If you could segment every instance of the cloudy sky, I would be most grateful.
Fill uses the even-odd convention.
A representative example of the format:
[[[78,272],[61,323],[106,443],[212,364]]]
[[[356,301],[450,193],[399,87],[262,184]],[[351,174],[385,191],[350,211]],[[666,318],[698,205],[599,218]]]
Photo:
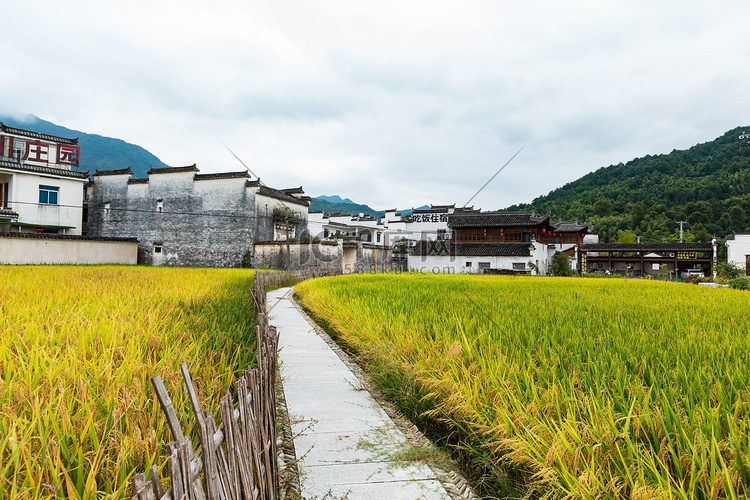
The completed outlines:
[[[531,200],[600,167],[709,141],[736,126],[750,124],[750,2],[634,1],[363,1],[353,0],[302,2],[276,1],[24,1],[3,3],[0,75],[0,113],[30,113],[64,126],[137,143],[171,166],[197,163],[202,172],[233,171],[243,168],[222,144],[229,146],[266,184],[276,187],[303,186],[309,195],[338,194],[379,209],[465,202],[519,149],[524,149],[471,203],[486,210]]]

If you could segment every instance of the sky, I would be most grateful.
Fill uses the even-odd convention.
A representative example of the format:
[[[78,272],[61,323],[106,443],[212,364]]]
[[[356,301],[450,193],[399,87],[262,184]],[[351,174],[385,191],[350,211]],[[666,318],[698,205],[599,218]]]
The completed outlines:
[[[735,126],[750,125],[750,43],[750,2],[644,1],[400,1],[318,0],[312,2],[225,0],[25,1],[2,5],[3,36],[0,42],[0,114],[32,114],[62,126],[137,143],[173,167],[196,163],[202,173],[243,170],[232,151],[269,186],[280,188],[302,186],[309,196],[337,194],[378,209],[454,203],[492,210],[527,202],[599,168],[651,154],[664,153],[712,140]],[[521,149],[520,153],[477,195],[477,191]]]

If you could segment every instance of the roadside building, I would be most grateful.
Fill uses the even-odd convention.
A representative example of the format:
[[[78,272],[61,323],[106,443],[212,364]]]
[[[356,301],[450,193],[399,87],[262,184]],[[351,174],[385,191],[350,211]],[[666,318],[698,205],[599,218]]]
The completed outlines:
[[[77,139],[70,139],[9,127],[0,122],[0,230],[6,232],[33,233],[48,233],[75,235],[82,235],[83,207],[83,186],[87,180],[88,172],[79,172],[80,150]]]
[[[533,212],[499,212],[457,211],[449,214],[447,223],[450,239],[421,240],[412,249],[409,256],[409,268],[428,271],[474,273],[514,273],[547,274],[553,254],[560,252],[565,253],[571,260],[574,269],[578,248],[586,238],[598,240],[597,235],[590,233],[589,225],[583,225],[576,222],[550,221],[550,214],[538,216]]]
[[[133,178],[131,169],[96,172],[89,196],[89,235],[103,237],[117,236],[139,239],[139,263],[154,265],[217,267],[237,267],[252,264],[255,243],[298,238],[306,232],[309,201],[301,187],[282,190],[271,188],[257,180],[251,181],[246,171],[208,174],[200,174],[196,165],[183,167],[151,168],[147,178]]]
[[[735,233],[727,238],[725,243],[727,247],[727,261],[745,270],[745,275],[750,276],[750,233],[743,232],[741,233]]]
[[[636,277],[655,276],[664,274],[679,275],[691,275],[712,276],[715,248],[712,243],[668,243],[652,244],[630,243],[594,243],[580,246],[578,265],[585,272],[604,272]]]

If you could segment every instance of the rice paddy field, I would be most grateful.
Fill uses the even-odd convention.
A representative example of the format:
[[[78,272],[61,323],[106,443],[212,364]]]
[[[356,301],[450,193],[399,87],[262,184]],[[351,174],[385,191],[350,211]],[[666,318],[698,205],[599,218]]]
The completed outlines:
[[[750,490],[750,294],[740,291],[652,281],[488,276],[391,274],[336,277],[307,281],[295,287],[302,303],[369,366],[383,368],[392,386],[389,394],[413,392],[429,402],[427,415],[462,436],[458,447],[471,456],[467,463],[485,465],[492,473],[492,479],[485,478],[483,493],[488,497],[525,496],[532,498],[746,498]]]
[[[108,267],[0,266],[0,498],[121,498],[127,493],[130,474],[166,464],[165,444],[173,439],[149,384],[150,376],[161,375],[187,432],[196,439],[192,421],[182,419],[191,414],[179,369],[180,362],[187,363],[203,406],[218,409],[218,400],[242,370],[255,361],[255,319],[249,294],[253,276],[251,271],[236,269],[211,269]]]

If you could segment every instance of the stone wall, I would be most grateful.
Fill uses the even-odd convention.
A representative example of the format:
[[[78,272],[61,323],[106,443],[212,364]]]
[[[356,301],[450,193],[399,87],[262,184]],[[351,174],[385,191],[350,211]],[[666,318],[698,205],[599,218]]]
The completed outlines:
[[[358,272],[384,271],[391,270],[391,249],[368,244],[360,241],[345,241],[340,240],[334,244],[329,242],[309,243],[290,243],[288,254],[286,242],[272,242],[255,244],[253,268],[287,269],[287,255],[291,255],[291,269],[296,270],[318,268],[325,274],[348,274]]]
[[[254,250],[253,267],[258,269],[265,268],[286,270],[288,261],[286,256],[290,256],[289,262],[292,270],[297,270],[317,268],[323,274],[340,274],[342,270],[342,262],[343,256],[341,244],[333,244],[321,242],[317,243],[308,243],[290,242],[288,253],[286,242],[268,242],[255,244]]]
[[[345,242],[343,245],[343,252],[344,256],[342,273],[346,274],[355,273],[388,271],[393,269],[392,256],[392,251],[390,247],[384,247],[361,242]]]

